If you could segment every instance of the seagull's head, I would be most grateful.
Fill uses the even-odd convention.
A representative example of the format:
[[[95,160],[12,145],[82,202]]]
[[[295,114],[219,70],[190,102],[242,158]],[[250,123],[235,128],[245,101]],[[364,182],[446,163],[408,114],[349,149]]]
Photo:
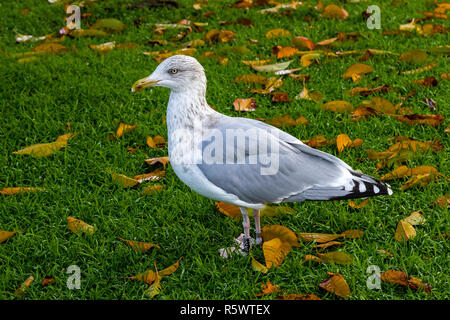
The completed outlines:
[[[175,55],[166,59],[158,65],[154,72],[147,77],[139,80],[135,82],[131,90],[132,92],[139,91],[148,87],[159,86],[168,88],[175,92],[189,90],[196,88],[206,88],[206,78],[204,70],[201,64],[193,57],[182,55]]]

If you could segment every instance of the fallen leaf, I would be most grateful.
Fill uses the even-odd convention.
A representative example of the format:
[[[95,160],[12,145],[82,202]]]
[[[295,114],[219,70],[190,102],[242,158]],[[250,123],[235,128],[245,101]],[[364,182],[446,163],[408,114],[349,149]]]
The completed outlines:
[[[332,246],[336,245],[340,245],[344,244],[342,242],[334,241],[330,241],[322,244],[316,244],[315,246],[316,248],[325,249]]]
[[[345,134],[341,134],[337,136],[336,140],[336,144],[339,152],[341,152],[352,143],[352,140]]]
[[[140,281],[146,283],[150,285],[156,280],[156,273],[152,270],[148,270],[144,272],[132,277],[128,277],[128,279]]]
[[[290,246],[297,247],[299,246],[297,237],[295,233],[288,228],[280,225],[271,225],[269,226],[265,226],[262,230],[262,237],[264,242],[269,241],[275,238],[277,238],[284,242],[288,243]]]
[[[320,53],[310,53],[302,55],[300,61],[302,66],[305,67],[309,66],[315,62],[315,61],[319,61],[317,59],[321,57],[323,55]]]
[[[333,19],[346,19],[348,16],[348,14],[346,10],[334,4],[328,4],[324,9],[322,13],[322,16],[326,18]]]
[[[258,296],[269,295],[277,292],[279,287],[278,285],[274,285],[269,281],[268,280],[266,284],[261,284],[262,290],[261,288],[261,293],[255,295]]]
[[[364,231],[361,230],[351,229],[350,230],[346,230],[339,235],[347,239],[355,239],[360,238],[364,235]]]
[[[413,176],[400,187],[400,189],[404,191],[409,189],[415,186],[419,186],[423,187],[427,185],[432,181],[433,175],[429,174],[419,174],[414,176]]]
[[[349,206],[356,209],[360,209],[364,207],[369,203],[369,199],[366,199],[357,204],[352,200],[349,200]]]
[[[319,285],[319,287],[338,296],[345,298],[349,297],[351,293],[347,283],[341,274],[333,273],[328,272],[329,278],[323,280]]]
[[[128,240],[120,238],[119,239],[127,243],[137,252],[145,253],[146,252],[152,248],[161,248],[158,245],[150,243],[138,241]]]
[[[330,234],[312,233],[297,233],[298,236],[304,240],[309,241],[315,241],[318,243],[323,243],[331,241],[341,237],[341,235],[339,234]]]
[[[321,135],[317,135],[312,138],[313,139],[307,140],[303,140],[301,141],[311,147],[315,148],[320,147],[327,145],[335,144],[336,143],[336,139],[332,139],[328,140],[328,139]]]
[[[26,291],[31,285],[34,280],[34,277],[31,275],[23,282],[19,288],[15,290],[14,295],[19,298],[23,298],[24,295]]]
[[[144,294],[150,298],[152,299],[153,298],[161,292],[162,288],[160,283],[161,277],[158,275],[156,275],[156,279],[155,280],[149,287],[149,288],[144,291]]]
[[[306,49],[313,50],[315,46],[313,42],[307,38],[302,36],[297,36],[292,39],[292,44],[296,47],[300,49]]]
[[[412,212],[407,218],[403,219],[406,222],[411,224],[412,226],[417,225],[421,225],[425,223],[426,221],[426,220],[420,213],[420,211],[414,211],[416,212]]]
[[[151,136],[149,136],[146,141],[148,146],[151,148],[161,148],[165,147],[167,143],[165,139],[161,136],[149,137]]]
[[[447,195],[444,196],[439,198],[434,201],[433,204],[435,204],[442,208],[446,208],[449,209],[450,207],[450,197]]]
[[[266,273],[268,272],[268,268],[262,264],[252,257],[251,264],[253,272],[254,271],[260,272],[265,274]]]
[[[265,37],[269,39],[275,38],[286,37],[291,35],[291,33],[287,30],[281,28],[277,28],[275,29],[270,30],[266,33]]]
[[[29,155],[33,157],[44,157],[48,156],[61,149],[67,146],[68,139],[76,135],[76,133],[69,133],[58,137],[55,142],[47,143],[35,144],[24,148],[18,151],[12,152],[14,154],[24,154]]]
[[[440,175],[440,174],[436,168],[432,166],[420,166],[413,168],[409,168],[406,166],[401,166],[388,173],[380,178],[379,180],[392,180],[421,174],[425,174]]]
[[[427,61],[428,59],[428,54],[423,50],[418,49],[414,49],[402,53],[399,57],[398,60],[402,62],[413,63],[423,63]]]
[[[425,87],[432,86],[437,86],[438,82],[438,80],[433,76],[428,77],[423,79],[415,80],[412,81],[413,84],[419,84]]]
[[[354,111],[354,107],[350,102],[342,100],[334,100],[336,101],[331,101],[326,103],[321,106],[322,109],[341,113],[350,112]]]
[[[347,70],[343,73],[343,77],[344,79],[351,78],[355,75],[367,74],[368,73],[373,72],[373,68],[371,66],[364,64],[360,63],[356,63],[345,69]]]
[[[155,158],[151,158],[144,160],[148,165],[153,165],[157,163],[161,163],[163,166],[165,170],[166,168],[167,163],[169,163],[169,157],[157,157]]]
[[[295,120],[289,115],[286,115],[282,116],[276,117],[270,120],[266,120],[266,123],[279,128],[284,127],[291,127],[299,125],[304,125],[308,124],[308,120],[302,116],[300,116],[296,119]]]
[[[281,295],[276,297],[277,300],[321,300],[317,295],[310,293],[312,294],[289,294]]]
[[[127,132],[134,130],[137,126],[137,124],[133,125],[126,124],[121,122],[119,125],[118,129],[116,130],[115,137],[119,139],[120,138]]]
[[[141,195],[148,195],[152,194],[156,192],[162,192],[164,190],[164,186],[162,185],[154,184],[156,185],[150,185],[145,188],[142,192]]]
[[[402,220],[399,221],[395,234],[395,239],[400,242],[404,241],[408,241],[416,236],[416,232],[414,228],[411,224],[407,222],[402,219]]]
[[[89,44],[89,47],[94,50],[102,54],[106,54],[110,52],[111,50],[115,48],[116,44],[115,40],[111,42],[108,42],[97,45],[91,44]]]
[[[70,49],[62,44],[51,42],[47,43],[39,44],[30,51],[37,54],[60,54],[65,53],[70,51]]]
[[[234,82],[237,83],[254,83],[264,85],[267,83],[267,78],[261,75],[251,74],[243,74],[245,75],[237,76],[234,80]]]
[[[81,220],[76,219],[70,216],[69,215],[67,219],[68,223],[68,226],[71,231],[75,233],[84,233],[92,236],[95,231],[95,228]]]
[[[125,188],[131,188],[139,184],[140,183],[139,181],[129,177],[125,175],[112,172],[107,169],[106,170],[107,172],[111,174],[112,180],[114,181],[122,187]]]
[[[1,190],[0,189],[0,194],[7,195],[13,195],[26,193],[40,191],[45,190],[44,188],[40,187],[6,187]]]
[[[44,288],[45,287],[51,284],[56,282],[55,278],[51,276],[47,276],[42,280],[41,284]]]
[[[222,202],[215,202],[215,205],[218,210],[222,213],[233,219],[239,219],[242,215],[240,210],[237,206],[229,204]]]
[[[267,268],[271,268],[273,266],[279,266],[290,251],[291,247],[289,243],[281,241],[279,238],[274,238],[271,240],[263,242],[263,251]]]
[[[286,69],[292,61],[292,60],[288,61],[275,64],[254,65],[251,65],[251,67],[255,70],[259,72],[274,72]]]
[[[435,61],[426,66],[422,67],[421,67],[414,69],[401,72],[399,73],[402,74],[412,74],[421,72],[430,70],[436,66],[436,61]]]
[[[107,32],[116,32],[121,31],[125,28],[125,24],[119,20],[114,18],[107,18],[105,19],[100,19],[95,22],[91,27],[91,29],[100,30]]]
[[[343,252],[339,251],[333,251],[322,254],[317,252],[318,257],[312,255],[308,255],[305,257],[305,261],[312,261],[326,263],[348,264],[352,263],[353,259],[347,254]]]
[[[418,289],[426,291],[427,293],[431,293],[431,289],[432,289],[430,285],[425,283],[420,279],[415,277],[409,276],[403,271],[395,270],[390,269],[380,275],[381,280],[386,282],[393,283],[412,288],[413,289],[418,290]]]
[[[408,115],[393,115],[396,119],[400,121],[411,125],[420,124],[430,125],[431,126],[436,127],[440,125],[444,122],[444,117],[440,114],[431,115],[423,114],[410,114]]]
[[[256,110],[257,106],[256,107],[256,102],[254,98],[250,98],[246,99],[236,99],[233,103],[234,109],[237,111],[243,111],[250,112]]]
[[[18,232],[22,232],[25,230],[16,230],[14,231],[0,231],[0,243],[2,243],[4,242],[13,236]]]
[[[134,176],[133,179],[134,180],[138,181],[140,183],[147,181],[155,181],[159,180],[166,175],[164,170],[157,169],[149,173],[138,175]]]

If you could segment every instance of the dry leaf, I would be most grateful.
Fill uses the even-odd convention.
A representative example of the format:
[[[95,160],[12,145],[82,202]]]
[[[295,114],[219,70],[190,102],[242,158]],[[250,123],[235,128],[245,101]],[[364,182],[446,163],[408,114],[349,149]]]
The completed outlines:
[[[276,297],[277,300],[321,300],[317,295],[310,293],[312,294],[289,294],[281,295]]]
[[[245,111],[250,112],[256,110],[257,106],[256,107],[256,102],[254,98],[250,98],[246,99],[236,99],[233,103],[234,109],[237,111]]]
[[[423,187],[427,185],[432,181],[433,175],[429,174],[420,174],[413,176],[407,181],[402,185],[400,189],[404,191],[409,189],[415,186],[419,186]]]
[[[139,184],[140,183],[139,181],[132,178],[126,176],[122,174],[119,174],[112,172],[108,169],[106,169],[107,172],[111,174],[112,180],[119,184],[121,187],[126,188],[131,188]]]
[[[161,292],[162,288],[160,283],[161,277],[158,275],[157,275],[155,280],[149,287],[149,288],[144,291],[144,294],[150,298],[152,299],[153,298]]]
[[[325,249],[332,246],[336,245],[340,245],[344,244],[342,242],[334,241],[330,241],[322,244],[316,244],[315,246],[316,248]]]
[[[150,285],[156,280],[156,273],[152,270],[148,270],[144,272],[136,275],[137,276],[129,277],[128,279],[140,281],[144,282]]]
[[[369,202],[369,199],[366,199],[357,204],[352,200],[349,200],[349,206],[353,208],[358,209],[365,207]]]
[[[322,13],[322,16],[326,18],[332,19],[346,19],[348,16],[348,14],[346,10],[334,4],[328,4],[324,9]]]
[[[275,29],[270,30],[266,33],[265,37],[269,39],[276,38],[285,37],[290,36],[290,32],[287,30],[281,28],[277,28]]]
[[[16,154],[24,154],[29,155],[35,157],[45,157],[50,155],[62,148],[66,147],[69,139],[73,137],[78,133],[69,133],[58,137],[55,142],[48,143],[36,144],[26,147],[18,151],[11,153]]]
[[[330,277],[322,281],[319,285],[319,287],[324,289],[327,291],[344,298],[348,298],[350,295],[350,288],[341,274],[333,273],[328,272],[328,275],[330,275]]]
[[[141,195],[148,195],[152,194],[156,192],[162,192],[164,190],[164,186],[162,185],[154,184],[156,185],[150,185],[145,188],[142,192]]]
[[[367,74],[368,73],[373,72],[373,68],[371,66],[364,64],[360,63],[356,63],[347,68],[347,70],[343,73],[343,77],[344,79],[351,78],[355,75]]]
[[[254,65],[251,65],[251,67],[255,70],[259,72],[274,72],[286,69],[292,61],[292,60],[288,61],[275,64]]]
[[[315,46],[313,42],[307,38],[302,36],[297,36],[292,39],[292,44],[296,47],[300,49],[306,49],[313,50]]]
[[[414,211],[416,212],[412,212],[407,218],[403,219],[406,222],[411,224],[412,226],[417,225],[421,225],[425,223],[426,221],[426,220],[420,213],[420,211]]]
[[[254,271],[260,272],[265,274],[266,273],[268,272],[268,268],[262,264],[252,257],[251,264],[253,272]]]
[[[69,215],[67,219],[68,223],[68,226],[71,231],[75,233],[84,233],[92,236],[95,231],[95,228],[81,220],[76,219],[70,216]]]
[[[155,244],[144,242],[128,240],[120,238],[119,239],[129,244],[135,251],[144,253],[151,249],[152,248],[159,248],[161,247]]]
[[[31,285],[34,280],[34,278],[33,276],[29,276],[21,285],[18,289],[15,290],[14,295],[17,297],[22,298],[24,295],[26,291]]]
[[[416,232],[414,228],[411,224],[407,222],[402,219],[402,220],[399,221],[395,234],[395,239],[400,242],[405,241],[412,239],[416,236]]]
[[[328,263],[349,264],[353,262],[353,259],[347,254],[343,252],[339,251],[332,251],[324,254],[318,253],[317,252],[318,257],[312,255],[308,255],[305,257],[305,261],[310,261],[326,263]]]
[[[341,235],[339,234],[330,234],[312,233],[297,233],[298,236],[304,240],[309,241],[315,241],[318,243],[323,243],[331,241],[341,237]]]
[[[321,106],[322,109],[341,113],[350,112],[354,111],[354,106],[349,102],[342,100],[334,100],[336,101],[331,101],[326,103]]]
[[[418,289],[426,291],[427,293],[431,293],[431,285],[424,283],[421,279],[407,275],[405,272],[396,270],[388,270],[380,275],[381,280],[388,282],[397,284],[409,287],[416,290]]]
[[[445,208],[450,209],[450,197],[447,195],[444,196],[439,198],[434,201],[433,204],[435,204],[442,208]]]
[[[255,83],[259,84],[264,85],[267,83],[267,78],[261,75],[251,74],[243,74],[245,75],[237,76],[234,80],[234,82],[237,83]]]
[[[133,125],[126,124],[121,122],[119,125],[118,129],[116,130],[115,137],[119,139],[120,138],[121,138],[124,133],[134,130],[137,126],[137,124]]]
[[[24,232],[24,230],[16,230],[11,232],[9,231],[0,231],[0,243],[2,243],[4,242],[13,236],[18,232]]]
[[[409,168],[406,166],[401,166],[388,173],[380,178],[379,180],[392,180],[422,174],[431,174],[435,176],[440,174],[436,168],[432,166],[420,166],[413,168]]]
[[[44,188],[40,187],[7,187],[0,190],[0,194],[7,195],[13,195],[26,193],[40,191],[45,190]]]
[[[222,202],[215,202],[215,205],[216,207],[219,211],[220,212],[234,219],[239,219],[241,216],[242,215],[240,210],[237,206],[229,204]]]
[[[263,251],[267,268],[269,269],[273,266],[279,266],[290,251],[291,247],[289,243],[281,241],[279,238],[274,238],[269,241],[265,241],[263,244]]]
[[[115,48],[116,44],[115,40],[111,42],[108,42],[97,45],[89,44],[89,47],[94,50],[102,54],[106,54],[110,52],[111,50]]]
[[[444,117],[440,114],[431,115],[421,114],[410,114],[408,115],[393,115],[396,119],[400,121],[411,125],[420,124],[430,125],[431,126],[436,127],[442,124],[444,120]]]
[[[352,143],[352,140],[345,134],[341,134],[337,136],[336,140],[336,144],[339,152],[341,152]]]
[[[163,165],[164,169],[166,168],[166,164],[170,162],[169,157],[158,157],[154,158],[150,158],[145,160],[145,162],[149,165],[153,165],[157,163],[161,163]]]
[[[260,296],[272,294],[277,292],[279,286],[277,285],[272,285],[270,281],[266,281],[268,282],[265,284],[261,284],[262,289],[261,292],[262,293],[256,294],[256,296]]]
[[[300,116],[295,120],[289,115],[286,115],[282,116],[276,117],[270,120],[265,121],[271,125],[279,128],[284,127],[290,127],[300,125],[304,125],[308,124],[308,120],[302,116]]]
[[[347,239],[355,239],[360,238],[364,235],[364,231],[360,230],[352,229],[348,230],[347,230],[341,233],[341,236]]]
[[[161,136],[149,137],[151,136],[149,136],[146,141],[148,146],[151,148],[163,148],[165,147],[167,143],[165,139]]]
[[[312,138],[313,139],[307,140],[303,140],[301,141],[311,147],[315,148],[327,145],[335,144],[336,143],[336,139],[332,139],[328,140],[328,139],[321,135],[317,135]]]
[[[269,226],[265,226],[262,230],[262,237],[264,242],[269,241],[275,238],[279,238],[282,242],[287,242],[290,246],[297,247],[299,246],[297,237],[295,233],[288,228],[280,225],[271,225]]]
[[[140,183],[147,181],[156,181],[160,179],[165,176],[165,171],[163,170],[157,169],[149,173],[138,175],[132,178]]]

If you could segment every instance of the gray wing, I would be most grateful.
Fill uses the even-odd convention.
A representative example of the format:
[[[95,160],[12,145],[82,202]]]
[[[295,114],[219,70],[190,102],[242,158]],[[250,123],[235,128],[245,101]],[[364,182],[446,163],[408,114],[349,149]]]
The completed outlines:
[[[229,193],[237,196],[240,200],[250,203],[264,203],[297,202],[307,200],[324,200],[366,197],[376,195],[390,194],[390,189],[385,184],[370,177],[353,171],[348,165],[341,160],[327,153],[308,147],[294,137],[276,128],[256,120],[223,116],[211,123],[210,127],[215,134],[205,136],[202,143],[203,161],[198,167],[209,181]]]

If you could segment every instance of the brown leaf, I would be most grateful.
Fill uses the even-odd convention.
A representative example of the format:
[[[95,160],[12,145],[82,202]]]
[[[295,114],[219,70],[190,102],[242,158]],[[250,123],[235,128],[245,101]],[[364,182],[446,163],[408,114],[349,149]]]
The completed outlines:
[[[325,249],[332,246],[336,245],[340,245],[344,244],[342,242],[334,241],[330,241],[322,244],[316,244],[315,246],[316,248]]]
[[[317,135],[312,138],[313,139],[307,140],[303,140],[301,141],[311,147],[315,148],[327,145],[335,144],[336,143],[336,139],[332,139],[328,140],[328,139],[321,135]]]
[[[341,233],[341,236],[347,239],[355,239],[360,238],[364,235],[364,231],[360,230],[352,229],[348,230],[347,230]]]
[[[90,48],[102,54],[106,54],[110,52],[111,50],[115,48],[116,44],[115,40],[111,42],[108,42],[97,45],[89,44],[89,48]]]
[[[236,99],[233,103],[234,109],[237,111],[245,111],[250,112],[256,110],[257,106],[256,107],[256,102],[254,98],[250,98],[246,99]]]
[[[434,201],[433,204],[435,204],[442,208],[446,208],[446,206],[449,210],[450,206],[450,197],[447,195],[444,196],[439,198]]]
[[[378,93],[378,92],[385,93],[391,90],[393,90],[393,88],[387,85],[377,87],[373,88],[372,86],[366,87],[359,87],[346,91],[352,96],[360,95],[363,96],[367,96],[371,94]]]
[[[95,228],[81,220],[76,219],[70,216],[69,215],[67,219],[68,223],[68,226],[71,231],[75,233],[84,233],[92,236],[95,231]]]
[[[336,143],[337,147],[339,152],[341,152],[352,143],[351,139],[345,134],[341,134],[337,136]]]
[[[313,255],[308,255],[305,257],[305,261],[309,261],[309,260],[317,262],[327,263],[348,264],[352,263],[353,259],[347,254],[343,252],[339,251],[332,251],[323,254],[319,253],[317,253],[318,257],[312,256]]]
[[[421,114],[410,114],[408,115],[393,115],[396,119],[400,121],[411,125],[420,124],[430,125],[431,126],[436,127],[442,124],[444,120],[444,117],[440,114],[431,115]]]
[[[262,293],[256,294],[256,296],[260,296],[272,294],[277,292],[278,290],[279,285],[274,285],[269,281],[268,280],[266,284],[261,284],[262,289],[261,292]]]
[[[425,174],[440,175],[440,174],[435,167],[431,166],[420,166],[413,168],[409,168],[406,166],[401,166],[388,173],[380,178],[380,180],[388,180],[399,179],[405,177],[417,175],[421,174]]]
[[[113,181],[114,181],[122,187],[125,188],[131,188],[141,183],[140,182],[140,181],[130,178],[125,175],[112,172],[108,169],[105,170],[110,173]]]
[[[400,74],[412,74],[421,72],[430,70],[436,66],[436,62],[435,61],[426,66],[417,68],[416,69],[400,72]]]
[[[298,53],[298,49],[297,48],[289,47],[276,46],[272,48],[272,54],[276,55],[277,59],[288,58],[293,56],[297,54]]]
[[[308,124],[308,123],[307,119],[302,116],[300,116],[295,120],[289,115],[285,115],[283,116],[275,117],[275,118],[265,121],[269,124],[276,127],[291,127],[299,125],[304,125]]]
[[[47,286],[53,283],[55,283],[55,278],[51,276],[47,276],[42,280],[41,284],[43,287]]]
[[[402,219],[402,220],[399,221],[395,234],[395,239],[400,242],[404,241],[408,241],[416,236],[416,232],[414,228],[411,224],[407,222]]]
[[[348,298],[350,295],[350,288],[341,274],[333,273],[328,272],[329,278],[323,280],[319,285],[319,287],[324,289],[327,291],[344,298]]]
[[[267,268],[271,268],[273,266],[279,266],[290,251],[291,247],[289,243],[281,241],[279,238],[274,238],[271,240],[263,242],[263,251]]]
[[[313,50],[315,46],[313,42],[307,38],[302,36],[297,36],[292,39],[292,44],[296,47],[300,49],[306,49]]]
[[[398,60],[402,62],[413,63],[422,63],[426,62],[428,58],[428,54],[423,50],[418,49],[414,49],[402,53],[399,57]]]
[[[37,54],[60,54],[65,53],[70,51],[71,50],[67,47],[61,44],[52,42],[48,42],[50,43],[46,43],[40,44],[33,48],[31,51]]]
[[[421,279],[407,275],[405,272],[397,270],[392,270],[390,269],[380,275],[381,280],[388,282],[393,283],[412,288],[413,289],[418,290],[418,289],[426,291],[427,293],[431,293],[431,285],[424,283]]]
[[[155,158],[151,158],[144,160],[148,165],[153,165],[157,163],[161,163],[163,166],[165,170],[167,163],[169,163],[169,157],[157,157]]]
[[[159,248],[161,247],[155,244],[144,242],[129,240],[128,240],[120,238],[119,239],[127,243],[137,252],[145,253],[146,252],[152,248]]]
[[[413,80],[412,83],[417,84],[419,84],[425,87],[432,86],[437,86],[438,82],[438,81],[435,77],[431,76],[426,78],[417,80]]]
[[[267,78],[261,75],[251,74],[243,74],[245,75],[237,76],[234,80],[234,82],[237,83],[255,83],[265,85],[267,82]]]
[[[282,242],[287,242],[290,246],[297,247],[299,246],[298,240],[296,234],[288,228],[280,225],[271,225],[269,226],[265,226],[262,230],[262,235],[263,241],[269,241],[275,238],[279,238]]]
[[[420,174],[413,176],[407,181],[402,185],[400,189],[404,191],[409,189],[415,186],[419,186],[423,187],[427,185],[432,181],[433,175],[429,174]]]

